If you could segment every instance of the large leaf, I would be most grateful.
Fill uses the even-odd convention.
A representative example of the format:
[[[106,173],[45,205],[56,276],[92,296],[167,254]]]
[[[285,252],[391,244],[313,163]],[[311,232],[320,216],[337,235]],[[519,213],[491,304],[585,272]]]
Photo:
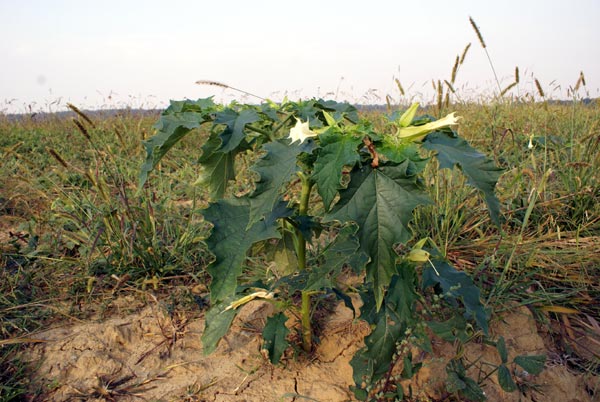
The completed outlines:
[[[313,178],[317,184],[317,190],[323,201],[326,210],[329,210],[331,203],[336,195],[341,186],[340,181],[342,177],[342,168],[345,166],[353,166],[360,160],[360,156],[357,150],[362,141],[360,138],[355,138],[351,136],[333,132],[331,133],[327,132],[319,136],[321,146],[314,167]]]
[[[375,169],[370,166],[355,167],[351,172],[351,180],[347,188],[340,191],[340,199],[331,212],[325,216],[325,221],[338,220],[342,222],[355,221],[359,226],[358,235],[362,249],[371,259],[367,266],[367,280],[373,283],[377,306],[381,305],[385,287],[389,284],[395,269],[396,254],[392,247],[398,243],[406,243],[413,235],[408,225],[413,217],[413,209],[419,205],[430,203],[429,199],[417,181],[415,176],[408,176],[406,170],[409,164],[406,160],[403,164],[385,163]]]
[[[341,272],[342,268],[347,264],[349,265],[356,260],[356,253],[362,253],[359,249],[360,245],[356,236],[357,227],[353,224],[342,228],[333,241],[320,256],[324,260],[321,264],[313,268],[309,272],[305,290],[315,290],[332,289],[336,287],[335,281],[337,277]]]
[[[446,298],[461,299],[466,311],[466,317],[473,318],[486,335],[488,334],[488,314],[480,299],[480,290],[473,282],[471,278],[465,273],[457,270],[445,261],[437,258],[430,259],[432,266],[425,265],[423,273],[423,287],[427,287],[439,284]]]
[[[289,330],[285,324],[289,318],[283,313],[281,312],[268,318],[262,334],[263,335],[264,343],[263,349],[267,350],[271,363],[275,364],[278,363],[281,357],[289,345],[289,343],[286,338],[289,333]]]
[[[464,140],[454,135],[441,131],[437,131],[428,135],[423,142],[423,148],[437,152],[437,158],[440,164],[440,168],[446,168],[451,169],[456,165],[458,165],[470,184],[482,191],[492,220],[498,226],[500,226],[500,204],[494,192],[497,181],[504,171],[495,165],[494,162],[485,155],[473,148]]]
[[[252,225],[265,216],[271,213],[280,195],[284,190],[291,178],[299,169],[296,162],[298,155],[302,152],[310,152],[314,145],[310,140],[303,143],[290,144],[289,138],[280,140],[265,144],[263,148],[267,153],[255,164],[253,169],[260,175],[259,181],[257,181],[255,190],[250,197],[250,217],[247,225]]]
[[[203,353],[207,355],[213,352],[217,346],[219,341],[227,332],[231,324],[237,313],[237,310],[233,309],[227,309],[230,304],[234,299],[234,296],[230,296],[223,301],[213,305],[206,313],[205,318],[205,328],[202,335]]]
[[[246,125],[257,121],[260,119],[258,113],[251,109],[245,109],[240,112],[230,108],[216,113],[214,124],[224,124],[226,127],[220,135],[222,141],[221,152],[226,153],[235,150],[245,137],[244,129]]]
[[[211,288],[211,302],[216,303],[235,293],[238,277],[241,273],[247,250],[256,242],[273,238],[281,238],[276,220],[282,217],[289,216],[291,212],[284,202],[279,202],[267,218],[248,226],[250,211],[250,204],[248,198],[235,198],[227,200],[221,200],[210,205],[204,212],[205,219],[213,224],[213,230],[206,242],[215,257],[215,261],[208,267],[208,271],[212,277]]]
[[[154,127],[158,131],[156,135],[143,142],[147,154],[139,175],[139,183],[140,187],[144,185],[147,179],[149,173],[172,147],[190,132],[204,123],[212,120],[212,114],[215,110],[215,106],[211,98],[194,101],[183,101],[171,102],[171,105],[162,113],[160,118]]]
[[[220,151],[221,144],[221,140],[216,134],[212,134],[202,148],[203,153],[199,160],[201,167],[201,171],[197,183],[207,185],[209,188],[211,200],[217,200],[224,196],[227,185],[230,180],[234,180],[236,176],[235,165],[235,157],[238,152],[246,148],[240,146],[229,152],[224,152]]]
[[[385,142],[377,147],[377,152],[381,154],[390,161],[397,163],[401,163],[406,160],[410,161],[407,171],[410,174],[418,174],[423,171],[429,160],[428,158],[422,158],[419,151],[419,146],[415,143],[411,142],[407,142],[399,144],[392,144]]]
[[[365,346],[356,353],[351,362],[353,369],[353,376],[356,386],[360,389],[376,383],[389,371],[395,353],[397,344],[403,336],[408,325],[414,322],[414,306],[416,299],[416,274],[412,265],[408,264],[401,264],[396,267],[396,271],[381,307],[378,312],[372,292],[363,293],[362,297],[365,304],[361,309],[361,318],[367,321],[374,328],[372,333],[365,338]]]

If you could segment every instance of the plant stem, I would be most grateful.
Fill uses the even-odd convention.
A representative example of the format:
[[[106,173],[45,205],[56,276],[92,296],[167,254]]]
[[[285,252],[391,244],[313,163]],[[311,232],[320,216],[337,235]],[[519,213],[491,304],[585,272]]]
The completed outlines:
[[[302,345],[305,352],[310,352],[312,348],[312,331],[310,319],[311,302],[310,300],[311,292],[305,290],[301,292],[301,314],[302,336]]]
[[[301,293],[301,316],[302,338],[303,348],[306,352],[310,352],[312,347],[312,331],[310,319],[311,313],[311,304],[310,297],[312,293],[311,291],[303,290]],[[303,173],[299,171],[298,176],[300,177],[302,185],[300,200],[299,213],[300,216],[306,215],[308,211],[308,206],[311,190],[314,183]],[[299,270],[302,271],[306,269],[306,241],[301,231],[297,228],[295,229],[297,239],[296,250],[298,261]]]

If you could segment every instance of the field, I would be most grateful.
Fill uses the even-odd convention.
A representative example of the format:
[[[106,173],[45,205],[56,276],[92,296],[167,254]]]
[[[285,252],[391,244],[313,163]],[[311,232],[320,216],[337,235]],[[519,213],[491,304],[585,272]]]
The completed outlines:
[[[94,113],[0,117],[0,377],[0,400],[185,400],[189,401],[282,400],[351,400],[352,371],[348,362],[369,328],[342,306],[325,302],[317,307],[319,341],[313,355],[284,356],[282,365],[273,367],[260,353],[259,337],[269,303],[256,301],[245,306],[233,332],[212,356],[203,357],[199,343],[209,298],[207,265],[213,260],[205,243],[211,227],[203,220],[202,209],[208,206],[208,192],[197,184],[197,159],[208,133],[196,130],[175,146],[152,173],[142,191],[138,189],[138,177],[145,155],[142,141],[151,137],[160,112],[141,114],[126,110],[110,114]],[[524,98],[431,106],[427,112],[438,117],[454,111],[462,117],[459,134],[505,170],[495,190],[501,203],[502,224],[500,230],[491,223],[480,195],[457,171],[426,170],[427,188],[436,205],[418,208],[412,223],[415,241],[429,236],[455,266],[471,275],[482,292],[482,302],[492,313],[491,330],[505,338],[511,353],[546,354],[545,370],[538,376],[514,371],[518,388],[514,393],[503,392],[485,368],[468,374],[481,384],[490,400],[564,401],[569,400],[592,401],[600,396],[600,102],[550,102]],[[443,389],[445,373],[434,357],[422,355],[423,368],[411,381],[412,395],[407,400],[458,400],[456,394]],[[475,335],[464,349],[438,343],[437,357],[449,360],[462,355],[474,364],[495,359]],[[266,255],[255,249],[246,261],[245,276],[264,276]],[[236,195],[252,189],[254,176],[246,174],[229,190]],[[362,110],[361,115],[381,125],[386,111]],[[240,169],[244,172],[253,154],[240,155]]]

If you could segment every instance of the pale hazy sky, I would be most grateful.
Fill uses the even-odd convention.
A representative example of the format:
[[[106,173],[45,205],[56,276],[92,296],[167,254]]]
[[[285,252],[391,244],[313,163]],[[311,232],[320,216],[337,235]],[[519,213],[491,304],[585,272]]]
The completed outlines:
[[[384,103],[386,94],[400,98],[393,79],[399,78],[409,97],[432,101],[431,79],[448,79],[456,57],[470,41],[472,45],[454,85],[463,99],[493,92],[496,86],[487,58],[468,20],[471,15],[480,28],[502,86],[512,83],[515,66],[519,67],[521,74],[520,94],[533,90],[533,76],[537,77],[547,94],[556,98],[566,97],[566,88],[574,85],[581,70],[585,75],[589,96],[599,97],[600,77],[600,0],[411,1],[302,0],[293,2],[258,0],[202,1],[106,0],[102,1],[38,0],[0,0],[0,111],[26,111],[26,105],[32,104],[34,109],[61,108],[67,101],[88,108],[120,106],[162,107],[171,99],[197,98],[213,95],[220,101],[228,101],[239,94],[214,87],[194,85],[198,79],[215,80],[278,101],[287,93],[290,98],[323,97],[356,102],[367,101]]]

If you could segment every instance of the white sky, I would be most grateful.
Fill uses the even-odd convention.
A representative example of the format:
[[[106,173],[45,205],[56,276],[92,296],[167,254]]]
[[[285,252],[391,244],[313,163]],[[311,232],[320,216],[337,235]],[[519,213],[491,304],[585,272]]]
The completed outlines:
[[[29,104],[35,110],[61,109],[67,101],[86,108],[129,106],[134,107],[162,107],[171,99],[197,98],[213,95],[220,101],[228,101],[239,94],[214,87],[194,85],[198,79],[215,80],[278,101],[286,94],[291,98],[321,97],[358,102],[385,103],[385,94],[400,98],[393,78],[398,78],[410,96],[425,101],[432,101],[431,79],[448,79],[456,57],[470,41],[472,46],[458,75],[456,85],[462,98],[490,95],[496,86],[487,58],[468,20],[471,15],[480,28],[503,88],[512,81],[515,65],[521,72],[520,93],[533,92],[533,76],[537,77],[547,94],[555,98],[565,98],[567,87],[575,85],[580,72],[584,72],[589,96],[598,98],[600,83],[600,0],[411,1],[302,0],[293,2],[262,0],[197,1],[113,0],[94,1],[46,0],[0,0],[0,112],[26,111]]]

